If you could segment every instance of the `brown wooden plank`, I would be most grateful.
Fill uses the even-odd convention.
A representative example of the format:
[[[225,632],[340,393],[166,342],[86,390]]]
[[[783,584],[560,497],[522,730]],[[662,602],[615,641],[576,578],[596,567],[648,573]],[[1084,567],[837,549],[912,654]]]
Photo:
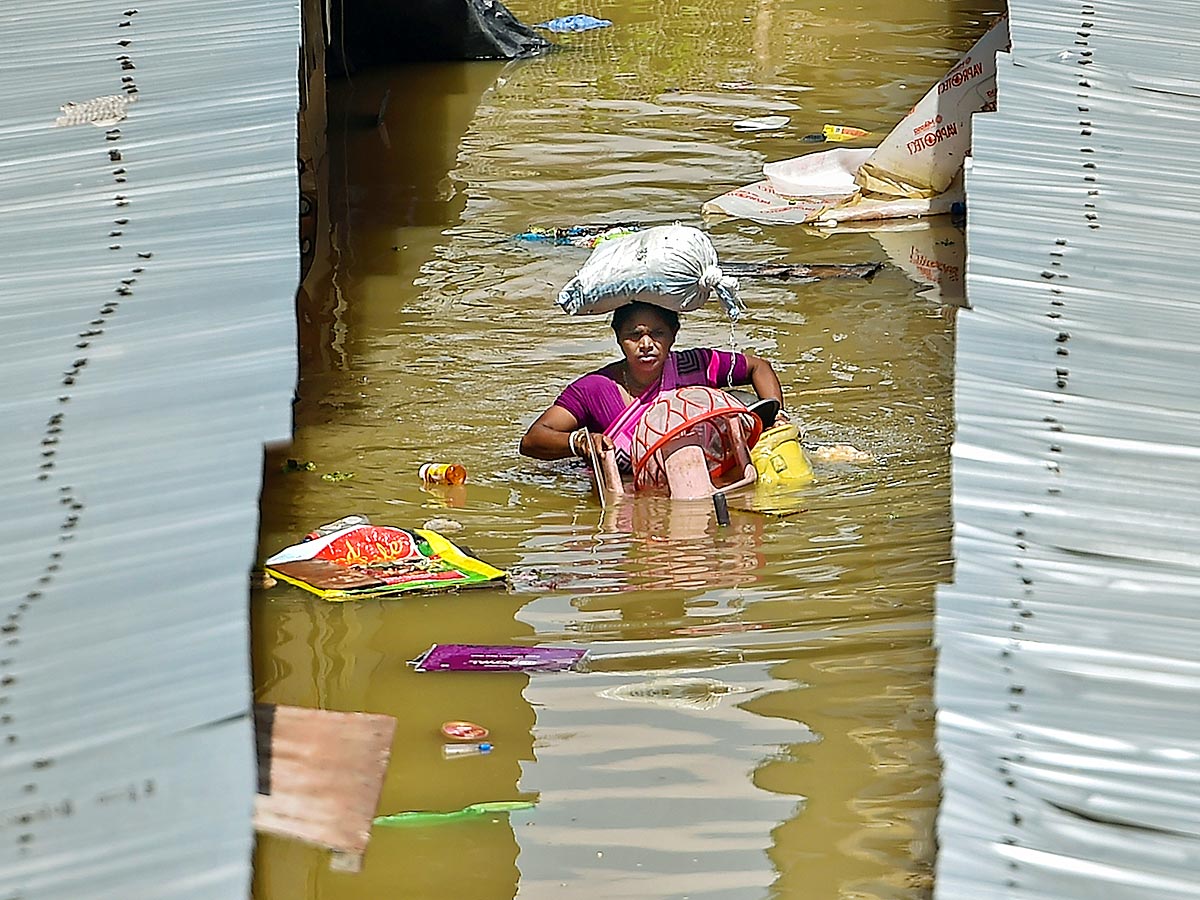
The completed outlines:
[[[378,804],[396,725],[395,718],[387,715],[337,712],[288,706],[255,705],[256,723],[259,737],[260,791],[255,803],[254,824],[258,831],[296,839],[335,850],[342,866],[365,852]]]

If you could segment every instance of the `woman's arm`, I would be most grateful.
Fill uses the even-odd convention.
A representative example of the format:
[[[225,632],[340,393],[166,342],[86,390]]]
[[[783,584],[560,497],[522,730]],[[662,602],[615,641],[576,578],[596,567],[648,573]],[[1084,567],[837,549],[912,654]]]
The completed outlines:
[[[749,354],[743,354],[747,362],[747,382],[751,384],[760,399],[775,399],[779,404],[779,409],[773,420],[777,424],[789,423],[790,419],[785,409],[780,382],[769,361]]]
[[[575,433],[581,430],[577,418],[565,408],[555,404],[542,413],[531,425],[520,441],[519,452],[523,455],[542,460],[551,460],[579,456],[586,453],[580,437],[574,437]],[[612,440],[606,435],[599,433],[591,435],[594,447],[597,452],[612,448]]]
[[[519,452],[523,455],[538,459],[549,460],[564,458],[576,455],[575,451],[570,444],[572,432],[579,427],[578,421],[572,413],[559,405],[552,405],[534,421],[520,441]]]
[[[747,363],[747,379],[760,399],[776,399],[783,407],[783,396],[780,382],[769,361],[765,359],[748,354],[743,354]]]

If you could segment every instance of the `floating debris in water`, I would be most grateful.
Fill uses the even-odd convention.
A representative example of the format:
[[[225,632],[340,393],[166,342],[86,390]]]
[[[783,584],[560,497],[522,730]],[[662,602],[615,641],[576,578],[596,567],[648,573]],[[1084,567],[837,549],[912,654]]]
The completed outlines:
[[[584,14],[574,14],[535,24],[533,27],[547,30],[553,33],[568,33],[579,32],[612,26],[612,20],[601,19]]]
[[[462,531],[464,527],[461,523],[455,520],[447,518],[431,518],[422,525],[424,529],[440,532],[442,533]]]
[[[510,571],[510,586],[514,591],[557,590],[565,579],[563,573],[555,572],[545,572],[532,568]]]
[[[739,131],[758,131],[777,130],[787,125],[790,121],[789,116],[776,115],[759,118],[749,118],[736,121],[732,124],[733,129]]]
[[[734,694],[752,693],[752,689],[736,687],[714,679],[684,677],[680,678],[665,678],[623,685],[601,691],[599,695],[610,699],[667,706],[677,708],[700,710],[712,709],[718,706],[724,697]]]
[[[534,808],[535,804],[528,801],[489,801],[470,805],[462,809],[447,812],[427,811],[411,811],[376,817],[373,821],[374,825],[392,826],[434,824],[466,818]]]
[[[822,136],[826,141],[835,142],[843,142],[871,136],[870,132],[860,128],[849,126],[830,124],[824,124],[822,131]]]
[[[530,647],[511,645],[435,644],[417,658],[408,663],[420,672],[455,671],[497,672],[562,671],[579,668],[588,651],[584,649],[545,647]]]
[[[884,265],[878,262],[855,264],[809,264],[768,262],[764,263],[749,263],[722,261],[721,266],[723,274],[736,278],[776,278],[782,280],[794,280],[803,283],[837,277],[850,277],[870,280]]]
[[[285,473],[290,473],[306,471],[314,471],[317,467],[315,463],[311,461],[303,461],[292,458],[289,458],[281,465],[280,470]]]
[[[583,224],[564,227],[530,226],[527,231],[514,236],[517,240],[550,243],[557,245],[571,245],[591,249],[604,240],[624,236],[642,229],[643,224],[634,222],[623,222],[608,224]]]
[[[322,480],[333,482],[348,480],[354,478],[354,473],[343,472],[339,471],[333,471],[322,475]]]
[[[489,737],[489,730],[475,723],[459,720],[443,722],[440,731],[446,739],[457,741],[481,741]]]
[[[874,462],[874,457],[850,444],[844,443],[820,446],[806,446],[806,450],[813,462],[828,463],[837,463],[842,462],[865,463]]]
[[[264,590],[273,587],[277,584],[277,580],[262,570],[253,570],[250,575],[250,585],[252,589],[257,589]]]

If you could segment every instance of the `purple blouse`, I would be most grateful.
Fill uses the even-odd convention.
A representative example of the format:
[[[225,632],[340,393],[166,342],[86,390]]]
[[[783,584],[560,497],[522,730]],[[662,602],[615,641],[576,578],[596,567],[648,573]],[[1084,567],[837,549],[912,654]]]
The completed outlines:
[[[581,426],[595,432],[607,431],[609,427],[621,414],[628,405],[619,387],[620,362],[614,362],[572,381],[554,402],[572,414]],[[749,382],[748,364],[743,354],[704,348],[696,348],[682,351],[671,351],[677,370],[674,387],[701,385],[717,388],[726,388]],[[618,461],[623,469],[628,469],[628,455],[618,451]]]

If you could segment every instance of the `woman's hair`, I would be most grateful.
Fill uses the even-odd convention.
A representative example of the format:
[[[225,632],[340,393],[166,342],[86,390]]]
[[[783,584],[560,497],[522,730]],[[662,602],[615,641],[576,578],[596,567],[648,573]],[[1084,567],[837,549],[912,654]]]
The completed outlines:
[[[671,330],[673,334],[679,333],[680,321],[678,313],[672,310],[652,304],[641,302],[633,302],[619,307],[613,312],[611,323],[612,330],[618,335],[626,322],[635,314],[652,311],[658,314]]]

